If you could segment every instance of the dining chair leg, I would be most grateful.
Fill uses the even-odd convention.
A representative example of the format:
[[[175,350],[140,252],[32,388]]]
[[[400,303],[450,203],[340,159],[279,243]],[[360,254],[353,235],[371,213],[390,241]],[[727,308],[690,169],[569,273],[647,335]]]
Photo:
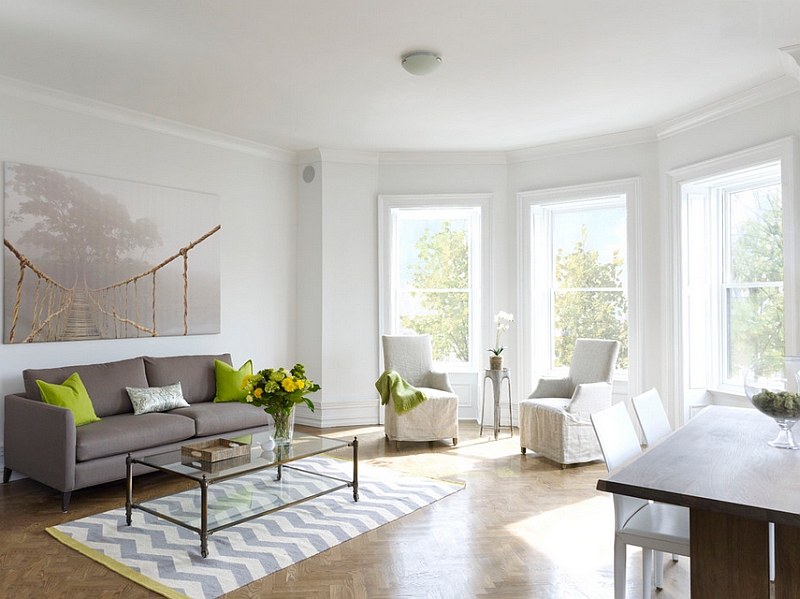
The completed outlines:
[[[652,584],[651,580],[652,572],[653,550],[642,548],[642,599],[651,599],[651,594]]]
[[[659,551],[654,551],[653,561],[654,575],[654,583],[655,587],[659,590],[663,589],[663,575],[664,567],[663,552]]]
[[[626,544],[617,538],[614,545],[614,595],[615,599],[625,599],[626,593]]]
[[[770,522],[768,527],[769,541],[769,578],[771,582],[775,582],[775,527],[774,523]]]

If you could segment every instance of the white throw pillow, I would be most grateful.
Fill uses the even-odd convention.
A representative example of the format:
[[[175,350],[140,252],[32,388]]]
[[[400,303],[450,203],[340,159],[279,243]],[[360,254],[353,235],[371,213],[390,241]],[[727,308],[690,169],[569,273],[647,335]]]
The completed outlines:
[[[134,415],[139,415],[152,412],[161,412],[182,407],[190,407],[183,397],[181,383],[179,382],[174,384],[162,387],[136,388],[126,387],[129,396],[134,410]]]

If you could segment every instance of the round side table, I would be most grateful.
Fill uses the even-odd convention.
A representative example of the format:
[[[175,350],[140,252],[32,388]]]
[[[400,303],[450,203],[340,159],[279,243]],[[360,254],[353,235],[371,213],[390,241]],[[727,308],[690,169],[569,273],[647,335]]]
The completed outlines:
[[[512,395],[510,370],[507,368],[500,370],[485,369],[485,375],[483,380],[482,411],[481,415],[480,436],[482,436],[483,432],[485,416],[486,390],[486,379],[490,380],[492,384],[493,394],[494,418],[494,439],[497,440],[500,426],[500,402],[502,385],[503,381],[507,382],[509,412],[509,429],[512,438],[513,436]]]

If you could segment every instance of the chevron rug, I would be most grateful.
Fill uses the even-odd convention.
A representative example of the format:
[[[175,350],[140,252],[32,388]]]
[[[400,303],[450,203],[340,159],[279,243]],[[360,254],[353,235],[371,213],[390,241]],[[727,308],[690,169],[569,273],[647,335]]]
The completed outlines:
[[[201,558],[199,534],[134,509],[132,526],[126,526],[124,507],[46,529],[54,538],[134,581],[169,598],[213,599],[399,518],[462,489],[462,484],[402,475],[388,469],[359,464],[359,502],[353,502],[352,489],[344,489],[210,535],[208,558]],[[214,504],[233,514],[263,497],[275,483],[257,473],[208,487],[215,492]],[[303,459],[302,468],[345,478],[352,477],[351,462],[324,457]],[[196,509],[200,492],[192,489],[163,499],[184,504],[187,509]],[[313,491],[307,477],[294,483],[285,475],[281,492],[291,492],[291,484],[299,485],[307,496]]]

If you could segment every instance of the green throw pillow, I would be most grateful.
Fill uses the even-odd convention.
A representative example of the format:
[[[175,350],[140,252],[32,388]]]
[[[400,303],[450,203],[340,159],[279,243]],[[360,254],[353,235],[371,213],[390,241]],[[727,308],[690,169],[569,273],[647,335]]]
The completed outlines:
[[[40,380],[36,380],[43,399],[46,403],[66,408],[72,411],[76,427],[100,420],[95,413],[91,400],[85,387],[77,373],[74,373],[60,385],[47,383]]]
[[[238,370],[226,363],[215,359],[216,391],[216,395],[214,402],[223,402],[238,401],[244,399],[247,395],[246,391],[242,389],[242,382],[245,376],[253,374],[252,367],[252,361],[248,359]]]

